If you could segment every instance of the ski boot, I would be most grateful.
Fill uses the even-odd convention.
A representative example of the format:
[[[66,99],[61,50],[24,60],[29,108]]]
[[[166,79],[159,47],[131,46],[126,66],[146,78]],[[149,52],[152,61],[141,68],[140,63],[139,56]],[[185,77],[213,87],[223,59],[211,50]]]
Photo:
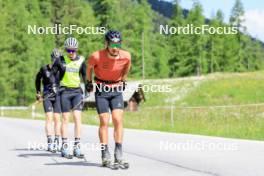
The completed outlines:
[[[70,151],[67,145],[66,147],[65,145],[66,144],[62,145],[61,152],[61,156],[68,159],[72,159],[73,157],[74,156],[70,154]]]
[[[122,145],[120,144],[116,144],[115,150],[114,157],[115,158],[113,168],[116,169],[128,169],[129,167],[129,163],[123,160],[122,157],[123,159]]]
[[[101,150],[102,154],[102,167],[109,167],[109,169],[112,165],[110,151],[109,153],[108,146],[106,145],[104,145],[105,148]]]
[[[120,168],[121,169],[128,169],[129,167],[129,163],[121,159],[115,159],[113,166],[114,169],[116,170]]]
[[[52,152],[53,150],[53,144],[52,143],[48,143],[47,147],[47,151]]]
[[[51,136],[48,135],[47,138],[47,151],[52,152],[52,148],[53,144]]]
[[[84,158],[84,154],[81,153],[81,151],[80,147],[76,146],[74,146],[73,156],[77,158],[82,159]]]
[[[58,141],[54,141],[52,151],[50,152],[54,153],[59,152],[61,151],[59,146],[59,142]]]

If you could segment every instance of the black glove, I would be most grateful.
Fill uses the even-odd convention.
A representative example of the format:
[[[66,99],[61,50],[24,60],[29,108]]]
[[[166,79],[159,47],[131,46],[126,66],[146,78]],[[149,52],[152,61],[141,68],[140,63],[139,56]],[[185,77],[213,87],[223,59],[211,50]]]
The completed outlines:
[[[92,81],[88,81],[85,85],[85,88],[87,92],[92,92],[93,90],[93,85]]]
[[[60,75],[63,76],[63,75],[62,73],[64,73],[66,68],[66,65],[65,60],[63,56],[58,57],[60,58],[56,58],[52,66],[52,71],[53,73],[57,73],[58,71],[62,72]]]

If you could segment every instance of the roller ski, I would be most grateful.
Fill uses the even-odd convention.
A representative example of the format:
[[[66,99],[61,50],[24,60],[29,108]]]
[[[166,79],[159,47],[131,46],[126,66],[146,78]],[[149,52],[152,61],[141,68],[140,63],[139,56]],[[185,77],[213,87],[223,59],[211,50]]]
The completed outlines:
[[[51,136],[48,136],[47,145],[47,150],[48,152],[52,152],[53,148],[53,144]]]
[[[68,147],[64,147],[64,144],[61,149],[61,156],[68,159],[72,159],[73,157],[73,155],[71,155]]]
[[[74,147],[73,156],[79,159],[84,159],[84,157],[85,159],[84,154],[82,154],[80,148],[78,147]]]
[[[50,152],[54,153],[59,152],[61,151],[59,145],[59,140],[55,138],[53,145],[52,151]]]
[[[118,143],[116,143],[114,157],[115,158],[113,166],[114,169],[128,169],[129,167],[129,163],[123,160],[122,158],[123,154],[122,149],[122,144]]]
[[[124,161],[125,160],[119,160],[115,159],[113,166],[114,171],[115,170],[120,169],[128,169],[129,167],[129,163]]]
[[[111,159],[111,156],[109,150],[108,151],[108,147],[107,145],[103,145],[104,148],[101,150],[102,154],[102,167],[105,167],[113,169],[112,165],[113,166]]]
[[[111,159],[107,158],[102,158],[102,167],[105,167],[113,169],[113,165]]]
[[[53,150],[53,144],[52,143],[48,143],[47,150],[48,152],[52,152]]]

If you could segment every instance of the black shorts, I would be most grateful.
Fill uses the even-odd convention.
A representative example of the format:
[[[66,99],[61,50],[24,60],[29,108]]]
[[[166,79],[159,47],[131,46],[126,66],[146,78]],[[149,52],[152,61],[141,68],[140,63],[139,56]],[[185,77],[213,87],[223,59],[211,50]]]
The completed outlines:
[[[67,88],[61,92],[61,108],[63,113],[66,112],[70,112],[72,110],[77,110],[81,111],[83,108],[83,97],[82,90],[79,88]]]
[[[111,111],[115,109],[124,109],[124,104],[122,91],[114,90],[108,92],[100,91],[97,88],[95,94],[96,107],[98,114],[104,113],[108,113],[110,109]]]
[[[61,109],[60,96],[58,95],[54,96],[56,97],[51,97],[45,98],[45,95],[44,98],[43,105],[45,113],[49,112],[60,113],[61,113]]]

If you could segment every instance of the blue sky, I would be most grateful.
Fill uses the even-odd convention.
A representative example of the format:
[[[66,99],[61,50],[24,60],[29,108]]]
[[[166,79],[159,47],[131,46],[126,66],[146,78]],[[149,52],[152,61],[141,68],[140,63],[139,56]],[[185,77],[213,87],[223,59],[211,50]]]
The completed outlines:
[[[241,0],[244,6],[245,12],[245,20],[246,20],[244,25],[246,26],[249,33],[251,35],[258,38],[264,42],[264,1],[260,0]],[[203,7],[204,15],[209,18],[219,9],[221,9],[224,13],[226,23],[229,19],[231,10],[235,2],[235,0],[199,0]],[[183,8],[190,9],[192,6],[192,0],[179,0]],[[174,1],[172,0],[165,0],[168,1]]]

